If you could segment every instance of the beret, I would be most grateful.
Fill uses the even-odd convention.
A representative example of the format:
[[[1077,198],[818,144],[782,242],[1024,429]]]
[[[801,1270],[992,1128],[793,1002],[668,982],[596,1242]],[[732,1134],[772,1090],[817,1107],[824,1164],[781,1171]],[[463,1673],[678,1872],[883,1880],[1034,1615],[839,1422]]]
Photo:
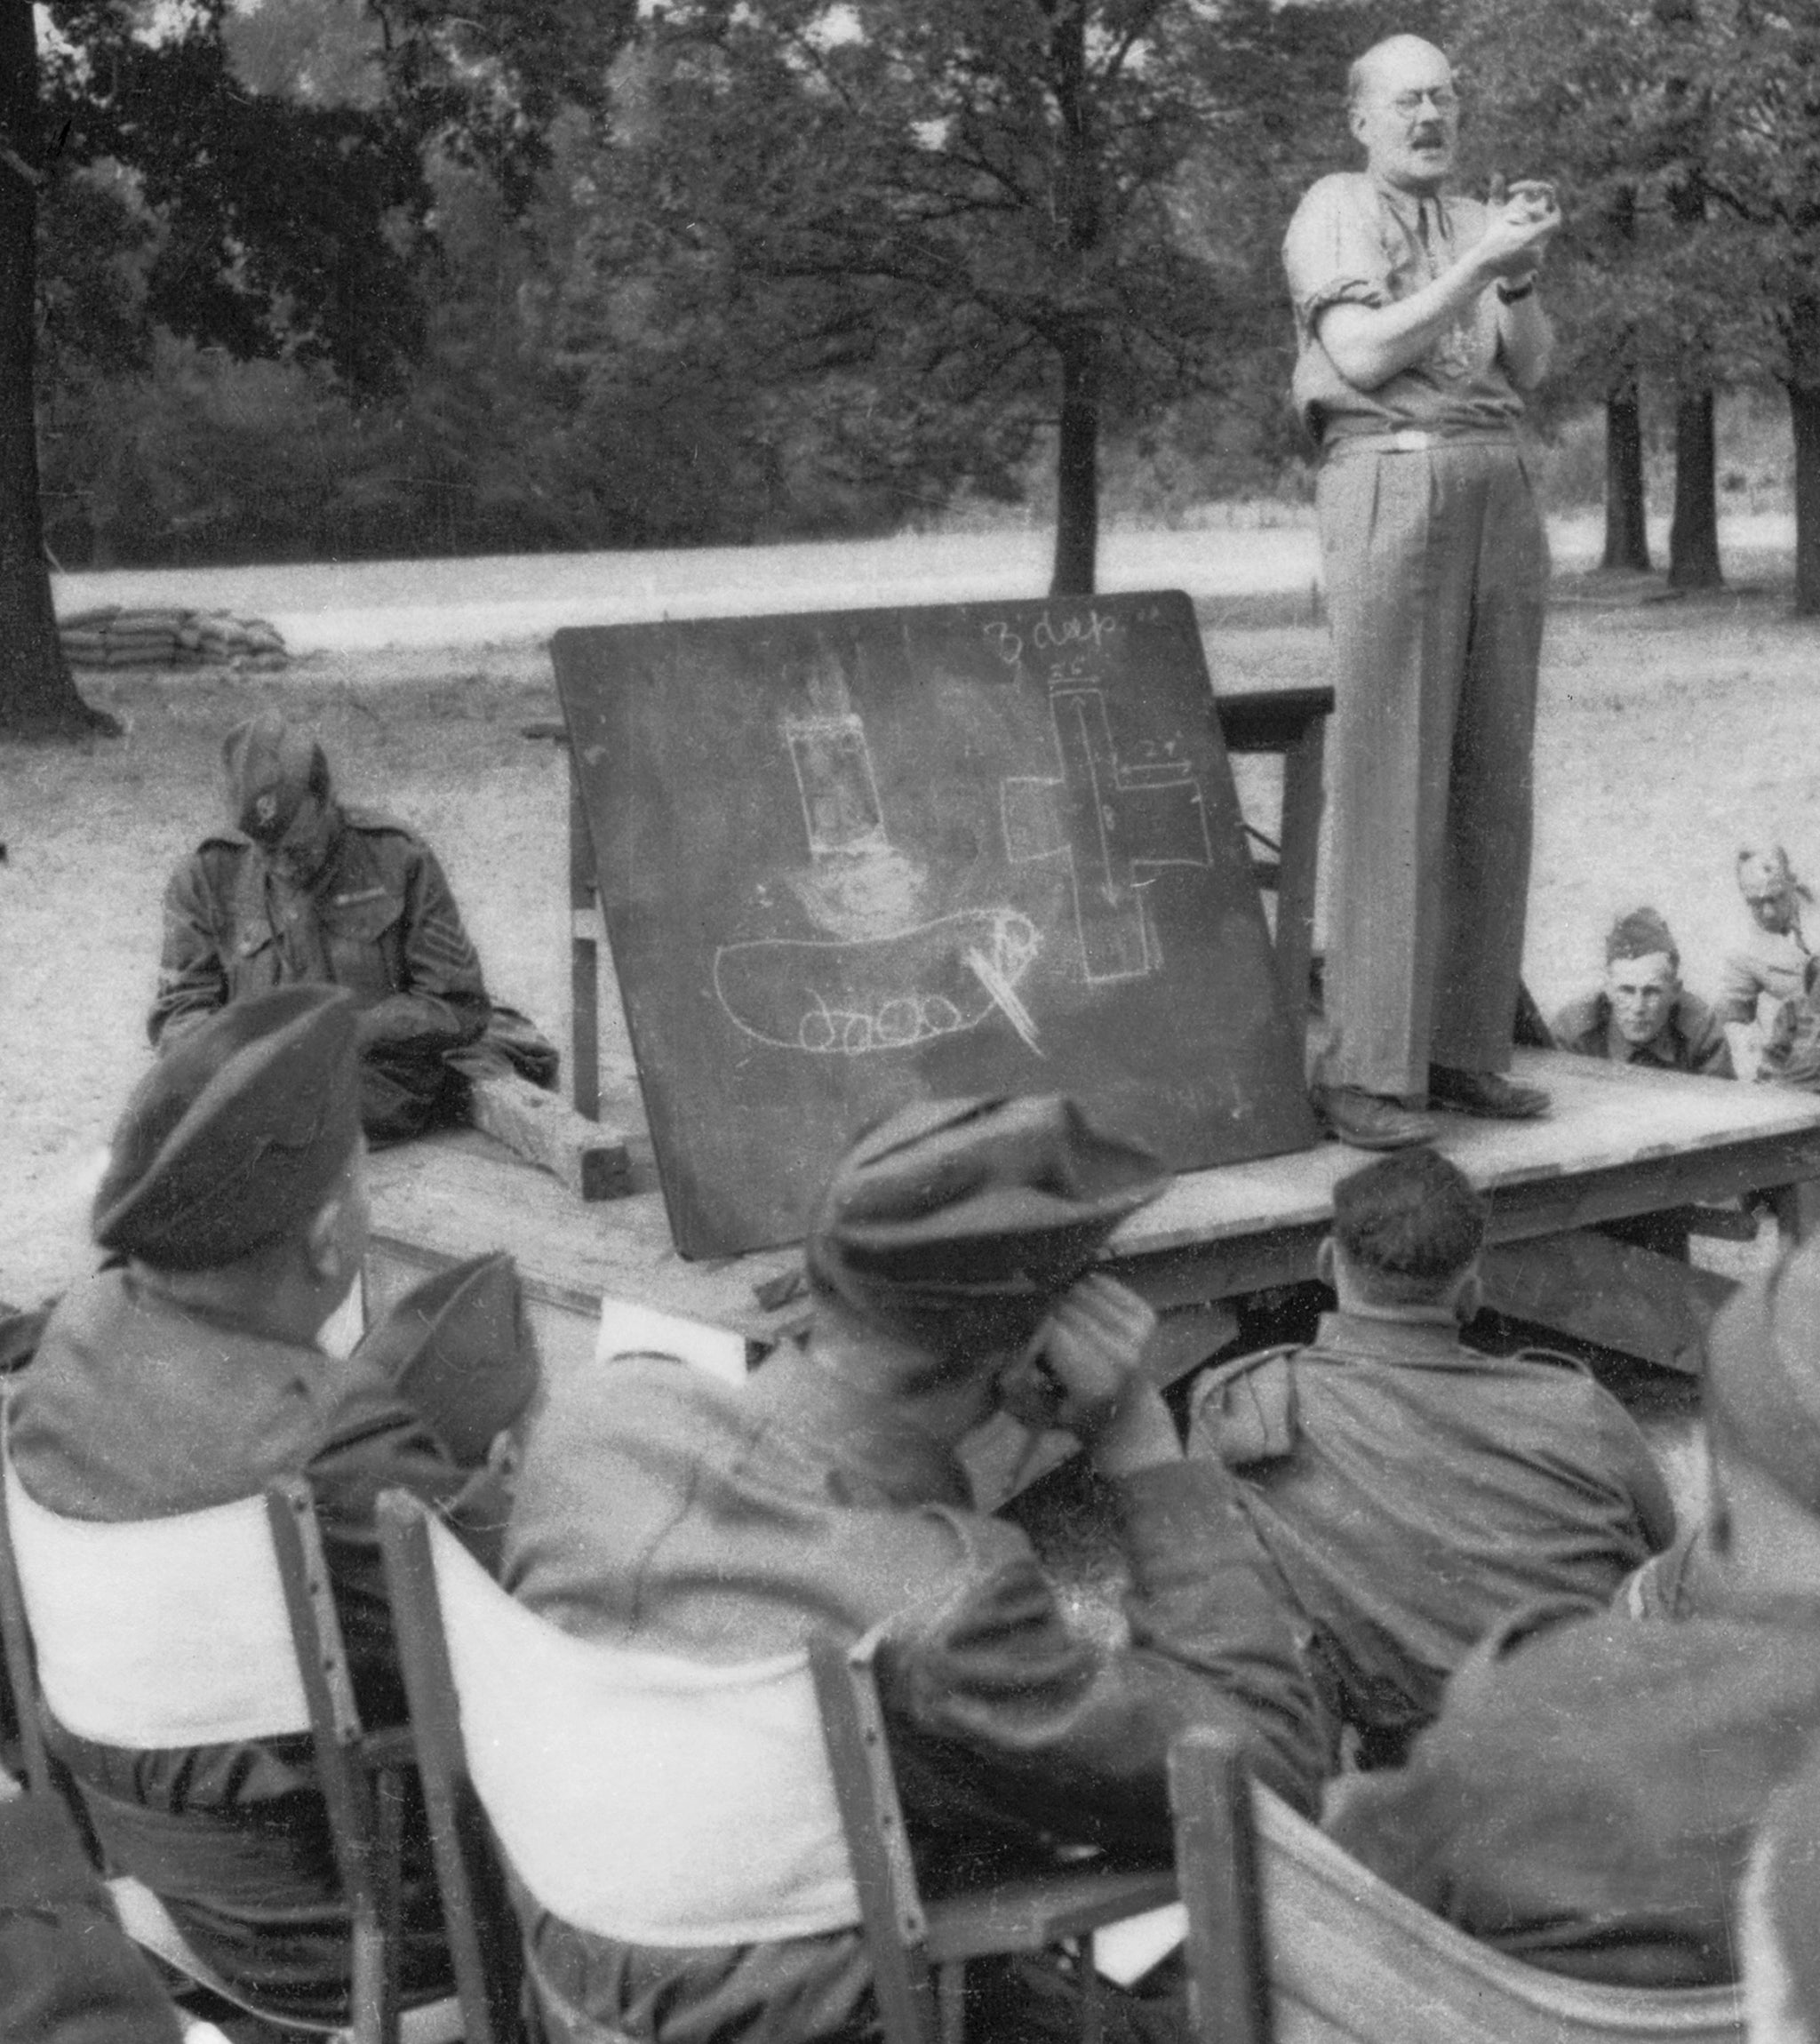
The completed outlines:
[[[99,1245],[164,1269],[219,1268],[305,1226],[331,1192],[359,1140],[359,1083],[353,998],[340,988],[295,984],[233,1002],[179,1038],[137,1085],[117,1125],[92,1210],[92,1233]]]
[[[1801,1244],[1771,1272],[1751,1278],[1722,1307],[1709,1329],[1703,1409],[1713,1438],[1730,1455],[1759,1470],[1803,1508],[1820,1516],[1820,1237]]]
[[[496,1252],[464,1260],[422,1281],[397,1299],[357,1345],[353,1358],[374,1369],[418,1413],[462,1466],[482,1463],[495,1435],[519,1417],[537,1391],[539,1354],[525,1316],[518,1274],[509,1254]]]
[[[1117,1224],[1162,1189],[1170,1174],[1148,1149],[1095,1129],[1071,1098],[1052,1095],[924,1102],[905,1108],[860,1135],[836,1166],[806,1239],[805,1261],[810,1283],[866,1317],[936,1347],[1019,1345],[1035,1331],[1053,1302],[1087,1268]]]
[[[230,807],[242,831],[267,847],[276,844],[286,832],[313,781],[326,780],[326,760],[318,744],[293,730],[275,710],[267,708],[235,726],[222,744]]]

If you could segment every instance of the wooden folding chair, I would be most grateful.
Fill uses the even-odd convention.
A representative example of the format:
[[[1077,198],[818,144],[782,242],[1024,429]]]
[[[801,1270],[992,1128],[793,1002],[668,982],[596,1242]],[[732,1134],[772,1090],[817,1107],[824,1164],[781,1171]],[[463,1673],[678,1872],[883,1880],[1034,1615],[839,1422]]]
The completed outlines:
[[[523,1609],[493,1584],[416,1498],[389,1491],[379,1505],[381,1537],[455,1969],[470,2044],[503,2040],[519,1976],[520,1942],[504,1898],[503,1864],[555,1916],[604,1935],[657,1944],[747,1943],[858,1925],[866,1936],[888,2044],[957,2038],[962,1966],[971,1957],[1040,1951],[1174,1899],[1173,1873],[1073,1873],[925,1906],[917,1895],[867,1654],[829,1642],[762,1662],[722,1668],[579,1641]],[[1093,2035],[1098,2006],[1090,1988],[1084,1997],[1084,2033]],[[652,1924],[661,1894],[673,1913]]]
[[[111,1878],[108,1889],[127,1935],[192,1985],[276,2027],[350,2044],[451,2044],[462,2034],[459,2001],[451,1996],[401,2011],[397,1979],[399,1836],[405,1770],[415,1765],[408,1730],[364,1731],[355,1705],[312,1497],[302,1480],[275,1482],[264,1495],[200,1513],[128,1524],[65,1520],[33,1502],[0,1452],[0,1628],[29,1786],[54,1790],[38,1713],[46,1706],[74,1732],[103,1743],[150,1748],[309,1733],[353,1928],[349,2019],[344,2025],[274,2014],[230,1984],[193,1950],[156,1895],[130,1875]],[[170,1677],[108,1693],[107,1667],[126,1668],[136,1640],[168,1652]]]
[[[1197,2044],[1744,2044],[1742,1998],[1735,1987],[1651,1991],[1590,1984],[1532,1967],[1471,1937],[1389,1886],[1249,1777],[1236,1741],[1204,1727],[1177,1739],[1169,1759],[1180,1880],[1189,1920],[1190,1992]]]

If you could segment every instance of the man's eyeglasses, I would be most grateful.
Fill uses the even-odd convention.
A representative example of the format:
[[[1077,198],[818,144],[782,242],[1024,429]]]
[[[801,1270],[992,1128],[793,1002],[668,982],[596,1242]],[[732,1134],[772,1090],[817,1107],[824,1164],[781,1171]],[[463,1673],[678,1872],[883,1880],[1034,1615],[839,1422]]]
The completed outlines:
[[[1425,103],[1432,103],[1436,113],[1445,116],[1456,112],[1458,105],[1457,95],[1451,87],[1440,87],[1423,91],[1406,91],[1394,95],[1391,103],[1395,113],[1406,118],[1417,115]]]

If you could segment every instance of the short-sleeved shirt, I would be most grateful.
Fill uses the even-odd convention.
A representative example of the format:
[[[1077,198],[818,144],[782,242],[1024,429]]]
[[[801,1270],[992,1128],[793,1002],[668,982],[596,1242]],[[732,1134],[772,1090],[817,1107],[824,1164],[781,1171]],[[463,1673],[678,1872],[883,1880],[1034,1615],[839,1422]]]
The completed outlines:
[[[1621,1064],[1638,1064],[1721,1078],[1736,1077],[1728,1040],[1714,1010],[1696,996],[1683,990],[1655,1039],[1644,1044],[1632,1044],[1617,1027],[1608,996],[1602,992],[1592,993],[1562,1009],[1552,1026],[1556,1043],[1564,1050]]]
[[[1285,237],[1284,258],[1296,321],[1298,353],[1292,389],[1297,410],[1317,439],[1333,427],[1356,431],[1413,427],[1445,432],[1510,430],[1524,408],[1500,355],[1497,302],[1491,288],[1433,344],[1421,361],[1367,390],[1344,378],[1318,338],[1320,315],[1340,302],[1380,307],[1409,298],[1445,270],[1485,233],[1486,208],[1475,200],[1449,196],[1422,199],[1382,184],[1367,172],[1323,177],[1304,196]]]
[[[1753,925],[1746,937],[1725,959],[1717,1010],[1723,1023],[1749,1023],[1758,1021],[1760,997],[1766,994],[1777,1003],[1800,998],[1807,990],[1807,974],[1813,955],[1798,924],[1789,931],[1776,934]]]

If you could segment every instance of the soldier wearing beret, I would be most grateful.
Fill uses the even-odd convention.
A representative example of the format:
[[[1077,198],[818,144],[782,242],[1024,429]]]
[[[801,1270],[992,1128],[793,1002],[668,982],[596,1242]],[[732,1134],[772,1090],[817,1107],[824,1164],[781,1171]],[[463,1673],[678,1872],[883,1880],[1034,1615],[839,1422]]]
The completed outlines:
[[[1560,1049],[1621,1064],[1636,1064],[1721,1078],[1736,1076],[1729,1043],[1715,1011],[1680,985],[1679,949],[1664,918],[1646,906],[1620,918],[1607,936],[1604,987],[1563,1008],[1552,1026]]]
[[[337,801],[323,748],[268,709],[236,726],[223,745],[232,827],[212,835],[179,868],[166,887],[159,985],[147,1026],[153,1043],[164,1046],[231,1001],[283,984],[332,984],[347,988],[358,1005],[362,1124],[372,1140],[393,1140],[462,1116],[466,1098],[460,1065],[490,1044],[511,1068],[543,1085],[554,1080],[555,1053],[521,1017],[490,1003],[478,960],[435,856],[412,831],[384,816]]]
[[[1640,1432],[1616,1400],[1577,1366],[1554,1357],[1488,1355],[1463,1345],[1459,1327],[1478,1310],[1485,1209],[1462,1172],[1435,1152],[1416,1151],[1385,1158],[1336,1186],[1334,1229],[1319,1251],[1319,1269],[1337,1297],[1308,1347],[1270,1350],[1207,1372],[1193,1390],[1188,1451],[1221,1459],[1239,1478],[1241,1505],[1312,1626],[1331,1715],[1354,1730],[1361,1766],[1395,1765],[1438,1710],[1446,1679],[1493,1624],[1541,1598],[1600,1608],[1631,1570],[1673,1537],[1673,1505]]]
[[[641,1358],[565,1380],[530,1433],[512,1507],[503,1579],[522,1601],[576,1636],[714,1663],[762,1658],[799,1649],[821,1627],[854,1640],[883,1625],[880,1680],[922,1879],[936,1885],[1033,1872],[1069,1842],[1165,1862],[1171,1850],[1164,1766],[1169,1739],[1188,1723],[1215,1722],[1239,1732],[1258,1776],[1305,1808],[1314,1795],[1321,1750],[1296,1641],[1217,1466],[1185,1462],[1169,1414],[1140,1366],[1153,1318],[1134,1294],[1089,1267],[1115,1224],[1161,1189],[1165,1176],[1150,1155],[1092,1128],[1066,1099],[933,1102],[903,1110],[858,1140],[832,1175],[806,1244],[813,1323],[735,1389],[676,1361]],[[615,1942],[544,1912],[522,1900],[532,1978],[548,2031],[574,2043],[620,2035],[731,2036],[762,2044],[864,2038],[877,2032],[859,1932],[845,1929],[756,1945],[675,1949]],[[974,1510],[955,1449],[998,1409],[1074,1432],[1116,1497],[1129,1573],[1129,1644],[1110,1647],[1072,1629],[1024,1534]],[[969,1968],[970,2032],[1008,2040],[1030,2032],[1043,1995],[1029,1976],[984,1965]]]
[[[480,1411],[502,1426],[528,1396],[531,1377],[509,1263],[485,1258],[407,1298],[345,1362],[315,1345],[319,1330],[355,1282],[367,1234],[355,1001],[335,988],[294,986],[248,995],[186,1032],[141,1080],[120,1120],[93,1210],[93,1234],[109,1260],[60,1300],[11,1401],[6,1448],[17,1481],[35,1503],[68,1519],[121,1523],[190,1513],[256,1496],[275,1476],[301,1473],[315,1489],[356,1697],[370,1724],[403,1722],[403,1707],[372,1528],[376,1496],[393,1484],[497,1528],[504,1514],[473,1432]],[[80,1738],[53,1720],[45,1731],[111,1864],[160,1893],[192,1944],[221,1973],[278,2014],[345,2020],[350,1930],[307,1737],[152,1751]],[[446,1957],[421,1828],[407,1838],[403,1986],[412,1999],[443,1988]]]
[[[1820,1244],[1808,1243],[1772,1274],[1752,1281],[1723,1307],[1712,1329],[1705,1398],[1711,1500],[1701,1527],[1631,1579],[1606,1615],[1567,1617],[1539,1609],[1489,1637],[1450,1684],[1441,1713],[1401,1773],[1366,1777],[1330,1820],[1341,1843],[1417,1900],[1520,1958],[1578,1977],[1644,1986],[1700,1985],[1735,1978],[1740,1944],[1736,1900],[1752,1833],[1769,1796],[1800,1765],[1820,1720]]]

